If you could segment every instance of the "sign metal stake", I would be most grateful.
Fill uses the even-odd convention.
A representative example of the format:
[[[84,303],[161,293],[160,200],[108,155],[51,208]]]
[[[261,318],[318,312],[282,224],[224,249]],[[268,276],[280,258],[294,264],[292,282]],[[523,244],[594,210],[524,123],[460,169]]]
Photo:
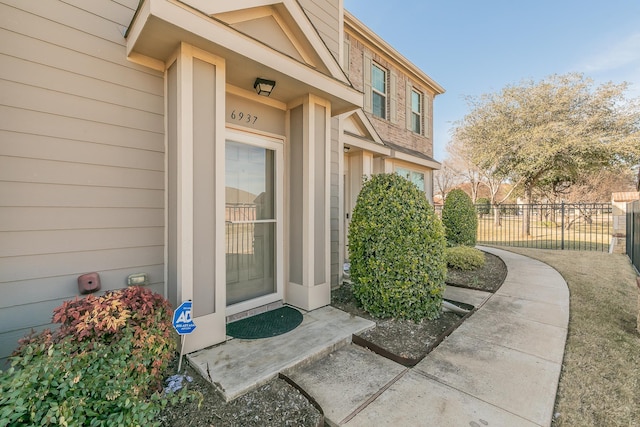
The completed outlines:
[[[179,374],[181,370],[182,361],[186,339],[186,335],[192,333],[196,326],[192,318],[192,300],[183,302],[174,312],[173,319],[173,325],[177,332],[181,337],[181,346],[178,369]]]
[[[184,347],[186,339],[186,335],[181,335],[181,348],[180,352],[178,369],[178,373],[180,373],[181,369],[182,360],[184,351]]]

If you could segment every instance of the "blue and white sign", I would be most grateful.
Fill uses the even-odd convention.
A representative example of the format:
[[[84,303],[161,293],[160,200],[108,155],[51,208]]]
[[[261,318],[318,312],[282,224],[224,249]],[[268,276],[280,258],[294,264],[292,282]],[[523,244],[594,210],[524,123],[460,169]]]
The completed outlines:
[[[174,311],[173,320],[173,325],[179,335],[184,335],[192,333],[196,326],[192,319],[192,301],[185,301]]]

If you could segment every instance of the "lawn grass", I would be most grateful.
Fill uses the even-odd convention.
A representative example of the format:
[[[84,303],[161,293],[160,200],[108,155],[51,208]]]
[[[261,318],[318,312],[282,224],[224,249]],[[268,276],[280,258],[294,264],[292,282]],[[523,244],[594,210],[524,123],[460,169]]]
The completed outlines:
[[[561,251],[515,248],[506,249],[544,262],[556,269],[567,281],[570,291],[570,315],[568,336],[554,413],[556,414],[552,426],[640,426],[640,335],[637,331],[638,293],[634,271],[627,257],[623,255],[593,252]]]

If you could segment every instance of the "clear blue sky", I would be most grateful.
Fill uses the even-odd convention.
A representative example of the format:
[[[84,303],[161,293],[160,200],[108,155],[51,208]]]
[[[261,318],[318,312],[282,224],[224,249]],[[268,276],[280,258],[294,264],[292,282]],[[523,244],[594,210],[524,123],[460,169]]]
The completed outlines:
[[[517,84],[524,79],[539,80],[552,74],[581,72],[598,83],[609,81],[617,83],[625,81],[632,83],[629,96],[640,97],[640,0],[403,0],[344,0],[345,8],[403,55],[446,89],[446,93],[437,97],[434,106],[434,148],[436,160],[442,161],[446,155],[445,147],[449,140],[452,123],[460,119],[469,111],[464,97],[500,91],[507,84]]]

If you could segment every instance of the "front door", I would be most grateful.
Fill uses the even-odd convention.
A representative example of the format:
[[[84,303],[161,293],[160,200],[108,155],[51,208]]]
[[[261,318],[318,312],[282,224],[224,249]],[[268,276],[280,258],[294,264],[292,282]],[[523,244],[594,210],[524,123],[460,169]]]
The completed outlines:
[[[282,208],[282,143],[275,141],[238,133],[230,135],[226,142],[225,151],[225,222],[227,315],[233,314],[282,299],[282,228],[281,224]]]

